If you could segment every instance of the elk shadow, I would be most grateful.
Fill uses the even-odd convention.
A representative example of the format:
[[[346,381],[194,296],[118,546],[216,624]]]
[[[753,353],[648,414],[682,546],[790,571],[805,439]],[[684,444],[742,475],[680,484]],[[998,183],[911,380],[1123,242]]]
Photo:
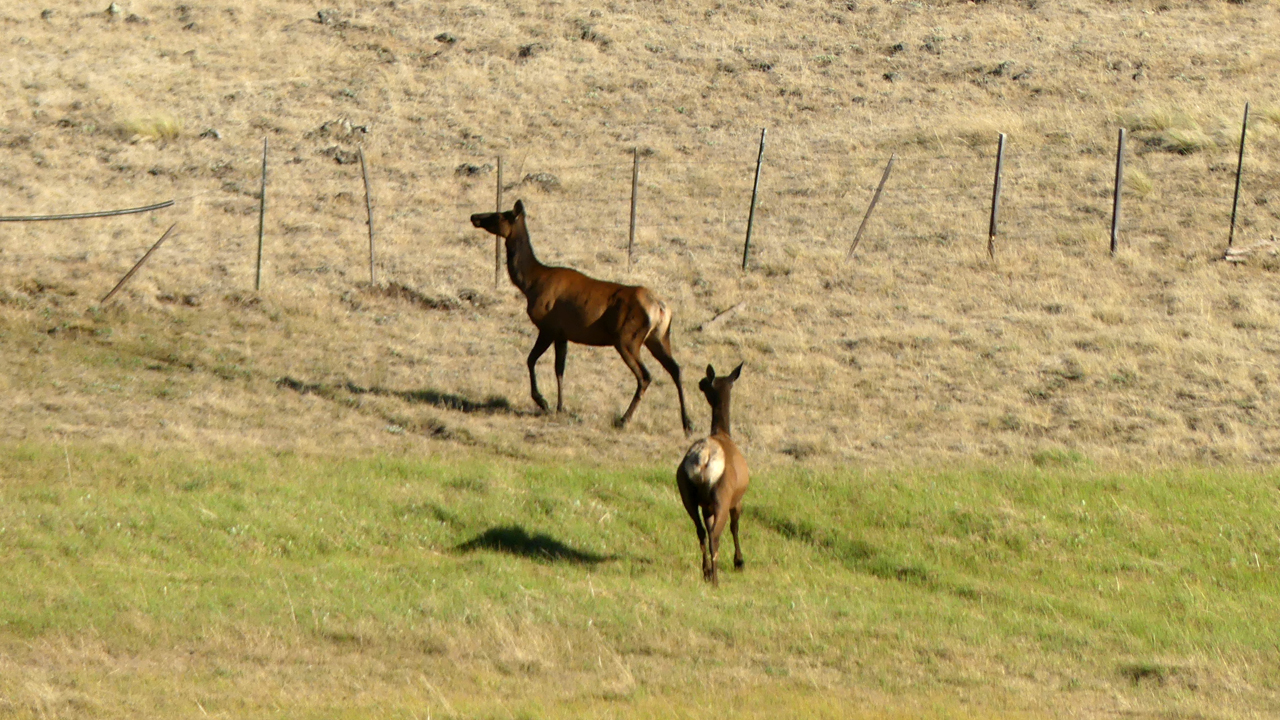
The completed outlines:
[[[530,414],[513,407],[507,398],[493,394],[479,402],[461,395],[432,389],[412,390],[395,390],[377,386],[365,387],[349,381],[334,384],[310,383],[286,376],[276,380],[276,386],[290,389],[301,394],[314,394],[331,400],[335,399],[338,391],[356,395],[370,395],[382,397],[394,397],[408,403],[430,405],[443,409],[466,413],[505,414],[520,416]]]
[[[523,527],[515,525],[490,528],[477,536],[456,546],[455,550],[461,552],[473,552],[483,550],[495,551],[543,562],[561,562],[582,565],[591,565],[618,560],[616,555],[602,555],[572,548],[550,536],[544,534],[530,535]]]

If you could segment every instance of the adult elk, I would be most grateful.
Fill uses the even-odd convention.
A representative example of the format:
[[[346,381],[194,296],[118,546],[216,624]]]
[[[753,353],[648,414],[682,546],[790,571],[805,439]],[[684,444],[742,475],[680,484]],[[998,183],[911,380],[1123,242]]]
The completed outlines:
[[[625,285],[593,279],[573,269],[543,265],[535,256],[527,229],[524,206],[518,199],[512,211],[479,213],[470,216],[473,226],[505,239],[508,272],[512,282],[527,297],[527,314],[540,333],[528,357],[532,398],[545,413],[550,411],[537,386],[536,363],[550,346],[555,346],[555,371],[557,386],[557,412],[563,411],[562,380],[569,342],[592,346],[613,346],[636,377],[638,386],[630,405],[617,423],[622,427],[630,420],[642,396],[651,382],[651,375],[640,359],[641,347],[646,347],[674,380],[679,400],[682,426],[686,435],[693,431],[686,409],[679,367],[673,358],[670,341],[671,311],[646,287]]]
[[[749,483],[748,469],[745,458],[730,436],[730,397],[733,384],[739,378],[742,367],[741,363],[729,375],[717,378],[712,366],[708,364],[706,377],[698,384],[712,408],[711,435],[697,441],[690,447],[677,469],[677,483],[684,506],[695,526],[701,547],[703,576],[706,580],[718,585],[717,564],[720,537],[728,520],[735,545],[734,568],[741,569],[744,565],[738,531],[743,499]]]

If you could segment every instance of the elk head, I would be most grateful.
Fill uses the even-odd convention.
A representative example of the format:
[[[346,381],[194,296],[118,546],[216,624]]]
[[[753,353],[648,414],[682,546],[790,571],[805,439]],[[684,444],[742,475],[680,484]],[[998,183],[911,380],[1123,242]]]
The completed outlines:
[[[517,200],[512,211],[480,213],[472,214],[471,221],[474,227],[482,229],[494,235],[504,238],[510,238],[518,224],[522,222],[525,214],[524,207],[521,201]]]
[[[743,365],[741,362],[730,374],[717,378],[712,365],[708,364],[706,377],[699,381],[699,388],[714,406],[717,398],[725,394],[731,389],[732,385],[740,376]]]

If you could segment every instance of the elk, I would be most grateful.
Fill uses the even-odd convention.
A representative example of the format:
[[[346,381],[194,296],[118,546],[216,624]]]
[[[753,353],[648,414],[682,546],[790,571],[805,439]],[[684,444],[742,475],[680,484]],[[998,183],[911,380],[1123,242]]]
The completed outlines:
[[[478,213],[471,216],[473,226],[505,239],[508,274],[512,282],[527,298],[527,315],[540,332],[527,359],[532,398],[543,412],[549,412],[548,404],[537,388],[536,363],[549,347],[555,346],[555,372],[557,387],[557,412],[563,411],[562,381],[569,342],[592,346],[613,346],[637,379],[637,388],[629,407],[616,423],[621,428],[629,421],[652,379],[649,371],[641,361],[641,347],[645,346],[670,375],[675,384],[679,400],[682,427],[686,435],[693,433],[686,409],[679,366],[673,358],[670,340],[671,310],[653,293],[643,286],[630,286],[593,279],[573,269],[543,265],[535,256],[530,240],[523,203],[517,200],[512,211]]]
[[[677,483],[684,506],[695,526],[702,552],[703,579],[718,586],[717,562],[720,537],[728,520],[734,542],[734,569],[741,570],[744,565],[738,530],[743,498],[749,483],[747,463],[744,456],[732,439],[730,433],[730,396],[733,385],[739,377],[743,366],[739,364],[728,376],[717,377],[712,366],[708,364],[706,377],[698,383],[712,410],[711,435],[692,444],[677,469]]]

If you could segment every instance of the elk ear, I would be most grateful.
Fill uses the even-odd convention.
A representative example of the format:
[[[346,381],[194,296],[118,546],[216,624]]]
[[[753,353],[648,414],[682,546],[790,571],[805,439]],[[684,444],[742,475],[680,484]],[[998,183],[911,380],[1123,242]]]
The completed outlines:
[[[514,211],[517,216],[521,216],[525,214],[524,206],[521,200],[516,200],[514,207]]]
[[[731,381],[736,381],[739,377],[744,363],[741,363],[729,374],[728,379]]]
[[[713,366],[708,363],[706,375],[707,379],[715,379],[715,372]]]

